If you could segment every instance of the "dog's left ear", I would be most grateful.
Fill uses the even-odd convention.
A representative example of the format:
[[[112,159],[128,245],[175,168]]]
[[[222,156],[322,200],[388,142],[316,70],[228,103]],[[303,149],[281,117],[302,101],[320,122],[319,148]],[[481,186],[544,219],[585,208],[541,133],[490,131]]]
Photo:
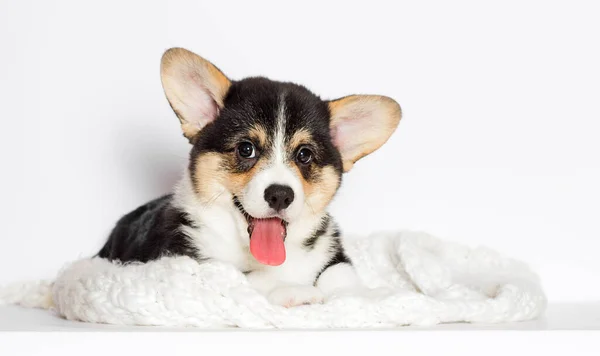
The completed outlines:
[[[353,95],[328,102],[331,116],[330,127],[333,142],[340,152],[342,157],[344,172],[348,172],[356,161],[381,147],[396,129],[401,118],[401,108],[396,101],[386,96],[366,95]]]

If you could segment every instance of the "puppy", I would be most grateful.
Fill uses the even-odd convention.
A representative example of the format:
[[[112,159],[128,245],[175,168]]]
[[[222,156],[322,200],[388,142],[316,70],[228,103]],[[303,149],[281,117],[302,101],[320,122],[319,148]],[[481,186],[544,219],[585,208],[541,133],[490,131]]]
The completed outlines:
[[[141,206],[118,221],[98,256],[110,260],[147,262],[165,256],[186,255],[198,261],[215,260],[230,263],[246,274],[251,284],[272,303],[289,307],[303,304],[318,303],[340,291],[352,289],[359,282],[340,240],[340,230],[326,209],[341,184],[343,172],[348,172],[356,161],[381,147],[396,129],[401,117],[401,109],[397,102],[386,96],[353,95],[330,101],[324,101],[303,86],[256,77],[233,81],[205,59],[183,48],[171,48],[164,53],[161,63],[161,81],[167,99],[180,122],[183,134],[191,144],[188,168],[172,193]]]

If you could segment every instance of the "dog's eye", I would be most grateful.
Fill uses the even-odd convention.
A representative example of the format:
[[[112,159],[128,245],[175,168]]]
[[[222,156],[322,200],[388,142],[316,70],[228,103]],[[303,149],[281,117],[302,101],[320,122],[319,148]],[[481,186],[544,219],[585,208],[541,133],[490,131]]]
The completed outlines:
[[[252,158],[256,157],[256,152],[255,148],[253,144],[248,142],[243,142],[238,145],[238,146],[237,150],[240,157],[245,158]]]
[[[313,154],[311,150],[307,148],[303,148],[298,151],[297,156],[296,158],[298,162],[305,165],[311,162],[313,158]]]

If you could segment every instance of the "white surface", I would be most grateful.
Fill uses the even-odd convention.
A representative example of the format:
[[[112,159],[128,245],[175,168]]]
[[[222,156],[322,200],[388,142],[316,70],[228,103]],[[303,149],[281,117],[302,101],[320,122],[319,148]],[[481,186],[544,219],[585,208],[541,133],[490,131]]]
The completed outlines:
[[[0,250],[0,283],[53,276],[65,261],[96,253],[118,216],[168,190],[185,164],[188,147],[163,94],[157,70],[162,52],[170,46],[184,46],[207,57],[234,79],[257,74],[304,83],[327,99],[354,93],[388,94],[400,101],[405,115],[396,134],[382,150],[359,162],[347,177],[333,209],[344,230],[359,233],[382,229],[416,229],[472,245],[483,244],[530,263],[540,273],[551,301],[600,300],[599,270],[600,230],[600,167],[598,163],[600,119],[600,71],[598,2],[535,2],[531,1],[479,2],[338,2],[304,1],[294,5],[277,2],[179,1],[104,1],[100,2],[23,0],[0,2],[0,98],[0,132],[2,241],[5,247]]]
[[[113,354],[174,355],[195,353],[226,355],[291,355],[390,355],[407,354],[416,356],[427,355],[463,356],[468,355],[504,356],[509,355],[538,355],[551,356],[558,355],[597,356],[600,350],[597,340],[600,333],[594,330],[573,332],[568,330],[552,330],[540,332],[520,331],[488,330],[477,332],[449,332],[445,330],[432,330],[424,332],[417,330],[386,330],[373,332],[336,331],[238,332],[153,332],[12,332],[0,333],[0,342],[3,349],[10,351],[10,355],[73,355],[104,356],[109,352]]]
[[[600,330],[600,303],[594,303],[562,304],[550,304],[545,315],[537,320],[524,322],[497,324],[473,324],[463,323],[445,324],[429,327],[406,326],[393,329],[383,328],[378,330]],[[195,331],[199,332],[212,330],[233,331],[249,331],[245,329],[237,329],[233,328],[227,329],[178,328],[145,326],[125,326],[85,323],[65,320],[48,311],[37,309],[28,309],[15,306],[2,306],[0,310],[0,331]]]

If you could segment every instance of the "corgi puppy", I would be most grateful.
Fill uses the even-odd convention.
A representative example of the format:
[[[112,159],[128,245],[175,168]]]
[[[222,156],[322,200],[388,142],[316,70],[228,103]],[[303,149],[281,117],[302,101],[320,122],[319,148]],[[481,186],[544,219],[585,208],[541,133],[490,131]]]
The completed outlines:
[[[397,102],[386,96],[352,95],[330,101],[324,100],[301,85],[258,77],[233,80],[207,60],[185,49],[173,48],[165,52],[161,61],[161,81],[167,100],[180,122],[183,133],[191,145],[189,164],[181,180],[171,193],[141,206],[120,219],[97,256],[111,260],[145,262],[167,256],[185,255],[200,262],[214,260],[231,264],[246,274],[250,283],[272,303],[288,307],[321,302],[337,293],[354,288],[359,281],[340,239],[340,230],[326,209],[341,184],[342,174],[349,171],[356,161],[381,147],[395,130],[401,118],[401,109]]]

